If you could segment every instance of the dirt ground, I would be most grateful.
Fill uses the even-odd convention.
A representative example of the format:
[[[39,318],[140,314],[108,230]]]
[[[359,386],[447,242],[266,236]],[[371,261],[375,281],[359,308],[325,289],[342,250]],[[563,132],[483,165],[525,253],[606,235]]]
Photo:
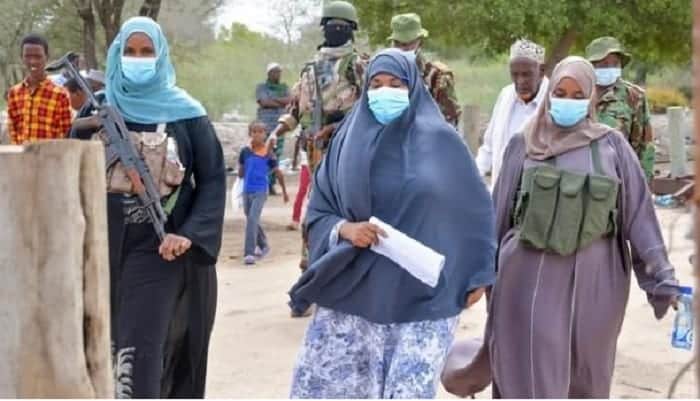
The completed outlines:
[[[279,196],[268,199],[262,222],[272,246],[272,253],[255,267],[243,266],[242,258],[244,219],[241,212],[234,214],[228,207],[223,246],[218,267],[219,281],[218,311],[210,351],[207,397],[215,398],[287,398],[293,365],[309,319],[290,319],[286,292],[297,278],[300,243],[299,233],[286,231],[285,227],[291,217],[291,204],[285,206]],[[625,321],[619,341],[612,398],[665,398],[671,382],[681,368],[692,356],[690,352],[670,347],[670,336],[674,314],[670,313],[661,321],[656,321],[644,295],[633,283]],[[677,274],[682,283],[692,284],[692,273],[689,258],[693,245],[685,236],[692,224],[690,216],[682,209],[665,209],[657,211]],[[485,305],[483,301],[462,315],[456,339],[482,336],[485,319]],[[696,398],[694,372],[689,372],[680,380],[675,397]],[[438,394],[439,398],[453,398],[441,388]],[[479,398],[490,398],[490,391],[479,394]],[[286,179],[294,185],[297,177],[291,176]],[[296,190],[294,186],[289,193],[293,196]]]

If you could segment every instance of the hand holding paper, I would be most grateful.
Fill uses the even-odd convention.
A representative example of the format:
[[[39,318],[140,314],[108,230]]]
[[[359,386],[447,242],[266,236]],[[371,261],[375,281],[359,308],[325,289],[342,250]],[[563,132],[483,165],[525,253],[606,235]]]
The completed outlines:
[[[424,283],[434,288],[437,284],[441,273],[445,263],[445,256],[440,254],[416,240],[397,230],[391,226],[372,216],[369,222],[378,226],[388,235],[385,237],[380,237],[377,244],[371,246],[371,250],[388,258],[415,277]]]
[[[350,242],[354,247],[361,248],[368,248],[372,245],[378,243],[380,236],[386,236],[386,233],[376,225],[369,222],[364,222],[352,223],[343,220],[339,225],[337,229],[340,237]],[[331,235],[331,243],[333,244],[337,242],[333,239],[333,232]]]

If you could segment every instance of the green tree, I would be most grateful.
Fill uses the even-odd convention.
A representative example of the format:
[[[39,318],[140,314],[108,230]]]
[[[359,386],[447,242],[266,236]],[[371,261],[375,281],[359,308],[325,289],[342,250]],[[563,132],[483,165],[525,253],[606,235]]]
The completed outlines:
[[[146,16],[152,18],[153,20],[157,20],[160,12],[161,6],[161,0],[144,0],[143,4],[139,11],[139,16]]]
[[[290,45],[299,37],[301,28],[304,25],[315,19],[314,9],[318,8],[321,4],[320,0],[298,0],[294,1],[284,0],[272,0],[268,7],[274,19],[274,28],[277,34],[284,38],[285,43]]]
[[[223,0],[201,0],[197,1],[183,0],[169,0],[163,2],[158,20],[168,38],[170,44],[176,46],[201,46],[209,44],[215,40],[215,28],[217,11],[227,3]]]
[[[96,31],[96,20],[93,11],[93,5],[91,0],[74,0],[74,3],[77,10],[77,13],[82,22],[82,46],[87,67],[91,69],[97,68],[98,64],[96,49],[96,40],[97,36]]]
[[[111,43],[118,32],[123,21],[129,17],[136,15],[143,15],[159,21],[173,45],[200,45],[214,40],[214,17],[218,9],[225,4],[225,0],[205,0],[194,2],[183,0],[172,0],[165,2],[158,0],[72,0],[71,7],[66,7],[58,11],[67,14],[61,18],[55,18],[57,27],[51,36],[60,36],[67,31],[80,32],[82,36],[82,48],[88,68],[97,68],[99,64],[99,59],[103,59]],[[82,30],[78,29],[79,24],[74,23],[73,14],[77,14],[82,22]],[[100,55],[96,50],[98,44],[102,51]],[[99,30],[95,23],[98,19],[100,24]],[[66,3],[68,0],[59,0],[58,3]],[[78,48],[73,41],[73,49]]]
[[[372,44],[385,44],[390,30],[389,23],[393,13],[416,12],[422,16],[424,25],[430,32],[431,45],[453,48],[463,48],[476,47],[489,54],[505,52],[514,40],[523,36],[547,45],[550,66],[573,51],[580,52],[590,40],[603,35],[614,35],[624,42],[636,57],[655,64],[662,64],[683,62],[690,59],[691,43],[692,9],[690,0],[458,0],[447,2],[440,0],[424,0],[420,2],[401,0],[355,0],[354,4],[359,8],[362,27],[368,31]]]
[[[45,32],[56,20],[56,16],[62,13],[62,3],[58,0],[27,0],[19,2],[0,1],[0,13],[3,17],[0,21],[0,90],[4,91],[22,79],[21,57],[19,44],[23,36],[31,32]],[[60,46],[50,41],[51,54],[60,54]],[[60,42],[62,38],[58,38],[56,42]]]
[[[203,102],[210,116],[216,120],[226,113],[237,113],[247,119],[253,118],[257,107],[254,94],[256,85],[266,79],[265,67],[270,62],[279,62],[283,67],[282,80],[291,87],[297,80],[303,64],[312,58],[318,45],[323,41],[317,20],[308,24],[299,27],[299,36],[290,46],[283,39],[250,30],[244,25],[235,22],[229,27],[222,27],[218,33],[216,41],[204,47],[189,48],[177,47],[173,52],[178,84],[189,91],[193,96]]]

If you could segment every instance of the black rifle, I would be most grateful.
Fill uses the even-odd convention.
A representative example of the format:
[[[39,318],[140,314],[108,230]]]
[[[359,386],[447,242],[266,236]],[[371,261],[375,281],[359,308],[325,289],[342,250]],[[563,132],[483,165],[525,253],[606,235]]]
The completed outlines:
[[[121,162],[137,196],[141,205],[145,210],[158,237],[162,241],[165,236],[164,226],[167,218],[160,202],[160,193],[146,164],[132,142],[123,118],[115,108],[107,104],[100,104],[84,78],[70,61],[74,53],[70,52],[64,56],[48,65],[45,70],[49,72],[53,72],[65,69],[70,77],[76,81],[81,89],[86,95],[91,105],[97,112],[96,116],[105,134],[106,169],[112,168],[117,162]]]

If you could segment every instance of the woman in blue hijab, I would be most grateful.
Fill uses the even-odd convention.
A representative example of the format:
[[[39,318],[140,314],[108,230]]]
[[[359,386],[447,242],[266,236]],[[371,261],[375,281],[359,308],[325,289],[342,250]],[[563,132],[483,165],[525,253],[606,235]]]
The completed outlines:
[[[467,149],[452,126],[447,123],[424,85],[414,59],[400,51],[391,49],[378,53],[370,64],[363,94],[336,132],[326,157],[317,172],[307,214],[311,265],[289,293],[295,304],[317,304],[318,308],[308,329],[294,372],[291,393],[292,398],[431,398],[435,396],[437,383],[461,311],[477,301],[494,279],[494,215],[489,194]],[[373,216],[446,257],[438,280],[430,285],[416,278],[401,266],[370,248],[386,239],[384,228],[369,221]]]
[[[226,183],[223,155],[219,141],[202,105],[175,85],[175,73],[170,58],[167,40],[158,24],[149,18],[137,17],[126,21],[109,49],[107,60],[106,100],[123,115],[130,132],[163,132],[177,144],[177,155],[185,170],[183,181],[173,194],[161,200],[169,212],[164,241],[160,242],[148,219],[133,196],[110,194],[108,203],[110,259],[112,286],[113,339],[115,343],[116,383],[117,397],[152,398],[178,397],[198,398],[204,395],[208,343],[212,327],[216,303],[216,276],[214,267],[220,248],[224,216]]]

